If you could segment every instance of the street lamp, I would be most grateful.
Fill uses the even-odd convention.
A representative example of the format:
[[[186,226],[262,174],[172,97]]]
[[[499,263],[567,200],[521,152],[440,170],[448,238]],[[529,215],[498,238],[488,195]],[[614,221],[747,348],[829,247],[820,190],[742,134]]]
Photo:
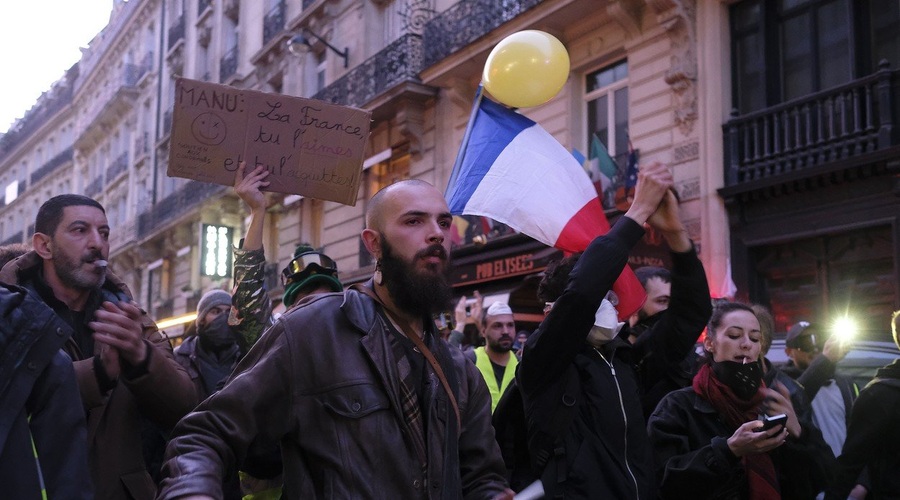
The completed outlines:
[[[298,57],[306,54],[312,48],[312,44],[309,39],[305,36],[304,32],[324,44],[327,48],[331,50],[339,56],[343,58],[344,68],[348,67],[349,50],[347,47],[342,51],[330,44],[324,39],[307,28],[301,28],[301,33],[295,35],[287,41],[287,47],[290,52]]]

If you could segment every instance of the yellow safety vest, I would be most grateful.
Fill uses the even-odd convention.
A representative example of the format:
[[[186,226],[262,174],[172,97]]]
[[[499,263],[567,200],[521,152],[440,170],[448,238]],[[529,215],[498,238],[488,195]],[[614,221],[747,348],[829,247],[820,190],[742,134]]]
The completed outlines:
[[[501,386],[498,388],[492,364],[489,357],[485,351],[485,346],[474,349],[476,360],[475,364],[481,373],[489,390],[491,397],[491,413],[495,410],[500,398],[514,378],[518,361],[515,355],[511,351],[509,361],[505,368]]]

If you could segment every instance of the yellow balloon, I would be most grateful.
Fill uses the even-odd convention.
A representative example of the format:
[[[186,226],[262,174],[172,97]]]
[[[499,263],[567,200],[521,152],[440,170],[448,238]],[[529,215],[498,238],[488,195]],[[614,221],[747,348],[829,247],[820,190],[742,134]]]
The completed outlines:
[[[561,90],[568,77],[570,66],[570,60],[566,49],[558,39],[548,33],[536,30],[526,30],[511,34],[499,42],[490,53],[484,68],[482,81],[486,90],[495,98],[507,106],[518,108],[537,106],[550,100]]]

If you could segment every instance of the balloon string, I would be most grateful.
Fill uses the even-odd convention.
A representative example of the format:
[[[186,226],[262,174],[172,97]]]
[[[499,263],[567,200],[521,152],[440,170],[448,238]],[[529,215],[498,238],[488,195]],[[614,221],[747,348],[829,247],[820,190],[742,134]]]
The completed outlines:
[[[476,92],[473,105],[464,135],[455,161],[452,170],[445,193],[445,198],[449,199],[451,190],[455,185],[464,160],[465,154],[476,117],[480,108],[480,103],[483,97],[483,84],[479,83]]]

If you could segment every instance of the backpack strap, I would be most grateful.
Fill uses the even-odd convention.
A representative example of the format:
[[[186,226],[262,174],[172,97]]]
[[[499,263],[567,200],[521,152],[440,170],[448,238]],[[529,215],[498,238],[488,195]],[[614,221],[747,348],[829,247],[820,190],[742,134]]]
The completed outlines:
[[[458,431],[462,432],[462,425],[460,411],[456,398],[444,373],[439,363],[418,334],[412,330],[411,326],[407,322],[403,321],[389,308],[384,303],[372,289],[360,284],[357,284],[350,287],[373,299],[376,303],[380,304],[387,315],[395,324],[399,326],[405,336],[411,340],[415,346],[427,360],[435,372],[448,396],[455,413],[458,424]]]

